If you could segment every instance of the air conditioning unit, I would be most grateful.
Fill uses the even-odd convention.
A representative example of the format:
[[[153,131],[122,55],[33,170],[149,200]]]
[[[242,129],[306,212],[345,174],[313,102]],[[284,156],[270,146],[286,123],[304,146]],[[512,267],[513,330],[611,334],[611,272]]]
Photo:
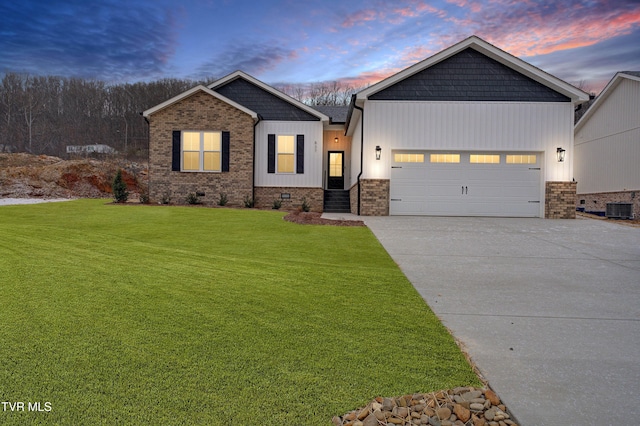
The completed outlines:
[[[606,203],[606,218],[629,219],[633,219],[633,204],[629,203]]]

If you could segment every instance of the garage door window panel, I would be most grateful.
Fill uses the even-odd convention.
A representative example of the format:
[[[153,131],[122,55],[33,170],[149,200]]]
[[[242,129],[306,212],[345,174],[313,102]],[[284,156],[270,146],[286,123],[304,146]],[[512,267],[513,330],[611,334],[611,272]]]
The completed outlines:
[[[460,154],[457,154],[439,153],[437,154],[430,154],[430,162],[433,163],[460,163]]]
[[[470,164],[500,164],[500,155],[492,154],[470,154]]]
[[[533,154],[527,155],[521,155],[509,154],[511,155],[506,155],[506,163],[509,164],[536,164],[537,162],[537,155]]]

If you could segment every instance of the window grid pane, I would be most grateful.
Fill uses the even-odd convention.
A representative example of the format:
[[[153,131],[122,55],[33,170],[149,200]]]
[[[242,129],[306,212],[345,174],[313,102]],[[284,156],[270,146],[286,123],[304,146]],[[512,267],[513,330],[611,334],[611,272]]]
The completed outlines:
[[[278,154],[277,158],[278,160],[278,164],[277,171],[280,173],[293,173],[294,169],[294,154]]]
[[[509,164],[536,164],[537,162],[537,155],[533,154],[535,155],[507,155],[506,158],[506,163]]]
[[[183,169],[191,171],[200,169],[200,152],[184,152],[183,157]]]
[[[221,134],[218,132],[204,132],[204,140],[203,151],[220,151],[221,141]]]
[[[200,151],[200,132],[183,132],[183,149],[186,151]]]
[[[460,163],[460,154],[430,154],[430,162],[433,163]]]
[[[470,163],[481,164],[499,164],[500,162],[500,155],[486,154],[471,154],[470,157]]]
[[[395,155],[394,153],[394,161],[397,163],[423,163],[424,161],[424,154],[409,153],[405,153],[401,154],[396,153]]]
[[[221,171],[221,157],[220,152],[204,152],[204,159],[203,170],[208,171]]]

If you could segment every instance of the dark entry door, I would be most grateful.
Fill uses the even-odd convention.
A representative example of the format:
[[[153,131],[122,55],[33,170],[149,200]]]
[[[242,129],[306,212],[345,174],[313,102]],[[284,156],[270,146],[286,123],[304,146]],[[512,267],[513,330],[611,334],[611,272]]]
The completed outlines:
[[[344,151],[330,151],[328,154],[328,176],[327,189],[344,189]]]

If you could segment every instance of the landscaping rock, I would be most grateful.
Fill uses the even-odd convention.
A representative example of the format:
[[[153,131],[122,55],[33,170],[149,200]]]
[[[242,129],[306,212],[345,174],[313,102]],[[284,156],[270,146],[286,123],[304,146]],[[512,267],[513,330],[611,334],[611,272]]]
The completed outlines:
[[[460,387],[455,389],[423,394],[404,395],[399,397],[378,397],[364,408],[354,410],[342,416],[336,416],[331,420],[335,426],[353,426],[357,425],[368,426],[389,426],[393,425],[416,426],[430,425],[435,426],[518,426],[498,396],[491,389],[477,389],[470,387]]]

